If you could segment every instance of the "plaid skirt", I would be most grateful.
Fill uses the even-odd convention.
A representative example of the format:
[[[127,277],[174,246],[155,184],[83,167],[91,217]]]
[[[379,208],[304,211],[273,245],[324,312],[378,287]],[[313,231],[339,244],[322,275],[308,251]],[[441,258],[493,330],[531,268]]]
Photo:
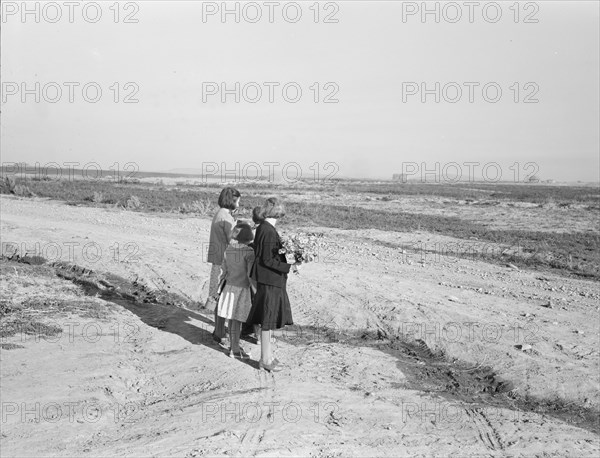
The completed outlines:
[[[257,283],[257,291],[254,296],[252,312],[248,322],[252,324],[259,324],[264,331],[283,328],[284,326],[293,324],[292,313],[288,296],[285,288]]]

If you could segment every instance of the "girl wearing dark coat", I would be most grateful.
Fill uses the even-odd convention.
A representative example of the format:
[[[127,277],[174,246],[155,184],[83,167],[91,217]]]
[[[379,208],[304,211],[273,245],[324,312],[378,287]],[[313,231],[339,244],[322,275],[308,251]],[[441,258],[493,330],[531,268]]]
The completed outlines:
[[[278,219],[285,215],[284,206],[275,198],[269,198],[261,208],[260,217],[263,221],[257,228],[254,242],[255,258],[251,273],[252,278],[257,282],[257,288],[253,303],[253,312],[249,323],[261,325],[261,359],[259,363],[259,368],[271,371],[280,369],[278,361],[273,358],[271,346],[271,330],[280,329],[287,325],[293,324],[292,314],[289,300],[286,289],[287,277],[290,270],[297,271],[297,264],[287,264],[284,254],[278,253],[282,246],[282,242],[275,228]]]

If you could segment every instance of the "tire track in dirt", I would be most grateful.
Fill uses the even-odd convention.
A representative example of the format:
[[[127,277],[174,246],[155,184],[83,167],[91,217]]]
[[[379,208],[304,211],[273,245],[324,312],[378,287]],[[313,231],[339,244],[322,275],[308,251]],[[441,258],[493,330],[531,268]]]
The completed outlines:
[[[244,457],[256,455],[263,439],[269,428],[268,423],[270,423],[271,411],[267,415],[263,415],[263,409],[265,405],[274,405],[275,391],[276,387],[274,374],[263,370],[259,370],[257,376],[259,383],[260,391],[258,391],[254,402],[257,404],[261,414],[256,424],[248,427],[240,438],[240,445],[235,455]],[[242,421],[249,421],[245,418],[242,418]],[[246,408],[241,411],[246,411]]]
[[[477,430],[478,436],[480,440],[489,450],[496,451],[504,451],[505,449],[501,436],[486,415],[477,408],[466,408],[465,410],[470,419],[471,419]]]

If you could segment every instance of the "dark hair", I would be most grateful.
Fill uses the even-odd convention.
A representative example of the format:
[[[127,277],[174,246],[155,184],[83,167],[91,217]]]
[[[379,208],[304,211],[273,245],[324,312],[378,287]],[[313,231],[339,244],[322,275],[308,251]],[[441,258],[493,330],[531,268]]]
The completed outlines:
[[[241,197],[240,192],[235,188],[229,187],[225,187],[221,192],[219,197],[218,202],[219,207],[224,208],[231,210],[235,210],[235,199]]]
[[[254,223],[258,225],[264,221],[264,218],[261,217],[261,211],[262,207],[261,206],[257,206],[253,208],[252,215],[252,219]]]
[[[250,224],[244,221],[238,221],[232,232],[232,238],[236,240],[240,243],[247,244],[253,241],[254,235]]]
[[[267,218],[273,218],[277,219],[285,216],[285,208],[278,198],[272,197],[268,198],[262,207],[259,215],[263,220]]]

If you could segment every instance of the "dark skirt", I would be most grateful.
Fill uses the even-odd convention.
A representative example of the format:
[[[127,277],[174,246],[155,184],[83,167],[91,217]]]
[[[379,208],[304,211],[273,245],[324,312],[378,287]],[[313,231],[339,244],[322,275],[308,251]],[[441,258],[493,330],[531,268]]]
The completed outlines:
[[[291,308],[285,286],[284,288],[257,283],[257,291],[254,296],[253,307],[248,322],[252,324],[257,324],[261,325],[264,331],[283,328],[284,326],[293,324]]]

